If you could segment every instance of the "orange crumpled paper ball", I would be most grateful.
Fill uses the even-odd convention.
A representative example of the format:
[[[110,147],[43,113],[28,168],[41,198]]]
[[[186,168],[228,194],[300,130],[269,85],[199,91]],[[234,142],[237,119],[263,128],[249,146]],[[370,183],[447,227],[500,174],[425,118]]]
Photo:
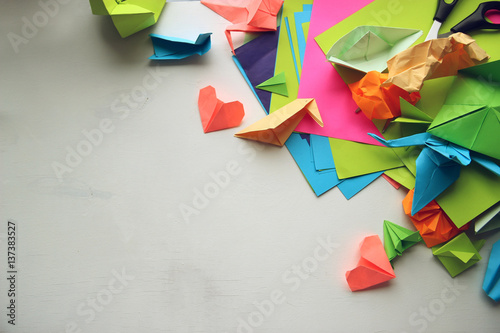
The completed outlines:
[[[447,241],[451,239],[463,231],[469,229],[470,223],[466,224],[460,228],[457,228],[453,222],[441,208],[435,200],[432,201],[411,217],[411,210],[414,192],[412,188],[403,201],[403,205],[405,213],[410,219],[414,225],[419,231],[424,241],[429,248]]]
[[[352,96],[355,102],[364,114],[370,119],[391,119],[401,115],[400,102],[400,97],[414,105],[419,101],[421,97],[419,92],[415,92],[409,93],[403,89],[393,84],[382,87],[382,83],[386,81],[388,77],[388,73],[381,73],[377,71],[370,71],[360,80],[354,83],[348,85],[352,93]]]

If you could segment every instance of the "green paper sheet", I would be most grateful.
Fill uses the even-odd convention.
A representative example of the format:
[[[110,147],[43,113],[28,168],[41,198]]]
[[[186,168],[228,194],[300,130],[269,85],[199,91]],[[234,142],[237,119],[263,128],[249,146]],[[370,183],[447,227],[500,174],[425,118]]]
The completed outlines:
[[[349,178],[379,171],[383,171],[399,167],[404,166],[401,160],[394,152],[391,148],[366,144],[334,138],[329,138],[336,169],[339,179]]]
[[[438,258],[448,271],[452,277],[454,277],[475,264],[482,259],[478,252],[484,245],[486,240],[480,240],[472,242],[465,233],[462,233],[442,246],[438,245],[432,248],[433,255]]]
[[[482,213],[495,204],[500,201],[500,178],[477,164],[473,162],[469,166],[462,168],[460,176],[456,182],[451,185],[448,189],[435,199],[437,202],[458,228],[463,226],[474,218]]]
[[[271,101],[270,113],[289,103],[297,98],[299,83],[295,71],[295,67],[286,28],[284,24],[282,24],[283,29],[280,29],[279,36],[278,49],[276,62],[275,73],[285,72],[287,80],[288,96],[273,94]],[[294,16],[294,13],[302,10],[304,4],[312,4],[314,0],[288,0],[284,2],[282,13],[282,17],[287,17],[289,25],[290,31],[296,31]],[[298,50],[297,36],[295,34],[291,34],[293,45],[297,46],[296,49]],[[298,52],[295,52],[295,57],[299,56]],[[300,59],[298,58],[295,60],[300,64]]]
[[[421,241],[422,241],[419,231],[412,231],[389,221],[385,220],[383,225],[384,239],[384,248],[390,261],[397,256],[401,256],[402,252]]]
[[[436,0],[404,1],[380,0],[376,0],[325,32],[315,38],[318,44],[325,54],[326,54],[333,44],[343,36],[353,29],[361,24],[367,25],[386,26],[423,30],[424,34],[415,43],[423,42],[432,24],[436,9]],[[448,32],[451,28],[470,14],[475,11],[479,4],[484,1],[478,0],[469,0],[467,1],[459,1],[441,27],[440,32]],[[477,42],[491,57],[490,61],[500,59],[500,49],[498,46],[498,34],[479,31],[475,31],[470,34]]]

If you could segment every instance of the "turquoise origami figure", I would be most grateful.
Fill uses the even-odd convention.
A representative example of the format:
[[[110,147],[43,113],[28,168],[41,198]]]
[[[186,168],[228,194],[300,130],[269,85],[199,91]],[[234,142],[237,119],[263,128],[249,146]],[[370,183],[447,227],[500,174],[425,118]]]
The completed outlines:
[[[493,246],[491,252],[486,272],[483,283],[483,289],[487,294],[491,298],[497,302],[500,302],[500,251],[500,241],[497,241]]]
[[[169,37],[156,34],[150,34],[154,50],[154,54],[148,59],[157,60],[169,60],[182,59],[191,56],[195,54],[202,55],[209,51],[211,47],[211,33],[199,34],[195,42],[189,40],[173,37]]]
[[[457,180],[460,174],[461,167],[469,165],[473,160],[497,175],[500,176],[500,167],[486,156],[473,152],[468,149],[436,137],[429,133],[421,133],[398,139],[390,140],[385,140],[372,133],[368,134],[386,146],[392,148],[421,145],[425,146],[416,161],[416,171],[415,190],[411,213],[413,215],[433,200]]]

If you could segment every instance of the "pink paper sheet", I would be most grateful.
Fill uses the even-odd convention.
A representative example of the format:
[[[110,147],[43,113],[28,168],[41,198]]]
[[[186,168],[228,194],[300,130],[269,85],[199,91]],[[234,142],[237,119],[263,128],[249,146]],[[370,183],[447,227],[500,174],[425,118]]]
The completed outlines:
[[[349,89],[332,65],[327,61],[326,57],[313,38],[335,25],[373,1],[374,0],[358,0],[344,1],[341,6],[337,1],[327,0],[315,0],[313,6],[301,78],[298,95],[299,98],[315,98],[324,121],[324,127],[320,127],[311,117],[305,117],[295,130],[297,131],[370,144],[381,145],[366,133],[380,133],[374,124],[361,112],[355,113],[357,107],[353,100]]]

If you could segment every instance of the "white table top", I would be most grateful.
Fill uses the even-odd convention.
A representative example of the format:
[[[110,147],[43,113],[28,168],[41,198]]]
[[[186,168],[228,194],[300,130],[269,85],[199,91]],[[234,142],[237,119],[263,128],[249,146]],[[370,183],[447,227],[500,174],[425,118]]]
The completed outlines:
[[[44,17],[39,2],[3,1],[0,16],[0,115],[1,191],[0,228],[2,276],[6,275],[7,220],[17,222],[17,263],[16,326],[8,325],[6,288],[1,287],[0,332],[275,332],[499,332],[498,306],[485,295],[481,287],[491,246],[500,236],[493,233],[480,253],[484,259],[454,279],[423,244],[414,247],[394,262],[396,279],[377,289],[352,293],[345,282],[345,272],[354,267],[359,258],[358,245],[366,235],[381,234],[384,219],[410,228],[411,224],[401,208],[405,190],[397,191],[381,177],[348,202],[336,188],[316,198],[286,148],[272,147],[232,137],[238,128],[203,134],[197,106],[198,89],[212,84],[223,101],[240,100],[247,113],[239,130],[265,115],[234,64],[223,32],[228,22],[197,2],[168,3],[157,25],[122,40],[108,17],[93,16],[87,1],[44,1],[56,4],[58,11]],[[153,52],[148,34],[152,32],[193,39],[201,32],[212,32],[212,48],[205,56],[158,64],[147,59]],[[10,32],[23,37],[12,44],[8,37]],[[27,21],[40,25],[29,31]],[[0,286],[7,286],[5,277]]]

